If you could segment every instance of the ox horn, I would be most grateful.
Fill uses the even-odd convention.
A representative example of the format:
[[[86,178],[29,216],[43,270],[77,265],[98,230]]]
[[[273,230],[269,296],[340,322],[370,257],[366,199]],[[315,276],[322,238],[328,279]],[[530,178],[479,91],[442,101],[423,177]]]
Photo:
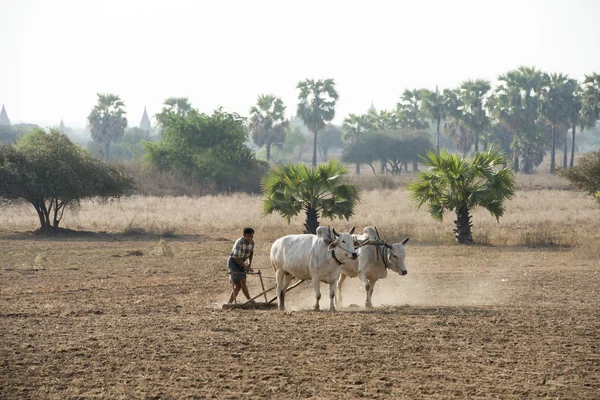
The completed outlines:
[[[355,227],[352,227],[352,228],[349,233],[351,235],[354,233],[355,229]]]
[[[393,247],[387,243],[383,240],[382,240],[378,231],[376,227],[374,227],[377,235],[377,240],[379,243],[377,244],[381,244],[391,249]]]
[[[328,237],[324,238],[323,240],[325,244],[330,244],[334,241],[331,238],[331,231],[332,231],[331,227],[328,226]]]
[[[376,226],[374,228],[376,232],[377,238],[377,240],[381,240],[380,234],[379,234],[377,229]]]
[[[332,228],[332,230],[335,238],[336,237],[337,238],[339,236],[335,230],[335,228]]]

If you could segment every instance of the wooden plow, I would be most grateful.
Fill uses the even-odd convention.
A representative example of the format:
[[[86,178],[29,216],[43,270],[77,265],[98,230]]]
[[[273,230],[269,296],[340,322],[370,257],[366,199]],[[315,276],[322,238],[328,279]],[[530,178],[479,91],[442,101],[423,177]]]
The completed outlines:
[[[263,291],[250,299],[242,303],[227,303],[222,305],[222,309],[270,309],[277,308],[278,305],[276,301],[277,299],[277,295],[269,300],[266,294],[276,289],[276,285],[268,289],[265,289],[261,271],[260,270],[257,272],[250,272],[245,275],[258,275],[260,280],[261,286]],[[305,281],[299,280],[287,288],[286,293],[298,286]],[[264,302],[258,302],[254,300],[264,295]]]

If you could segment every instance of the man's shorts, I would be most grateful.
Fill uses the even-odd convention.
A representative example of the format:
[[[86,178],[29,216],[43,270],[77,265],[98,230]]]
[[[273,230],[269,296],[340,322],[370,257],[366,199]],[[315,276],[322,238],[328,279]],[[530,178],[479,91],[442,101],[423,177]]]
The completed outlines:
[[[246,274],[244,269],[240,267],[232,257],[229,257],[228,262],[228,269],[230,273],[230,283],[237,281],[246,279]]]

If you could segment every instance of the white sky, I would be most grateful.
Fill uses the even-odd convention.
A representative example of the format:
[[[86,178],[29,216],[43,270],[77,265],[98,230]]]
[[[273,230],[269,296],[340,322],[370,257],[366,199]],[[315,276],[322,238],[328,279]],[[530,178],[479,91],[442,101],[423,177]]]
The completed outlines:
[[[145,105],[151,117],[161,109],[163,100],[168,97],[188,97],[195,108],[210,114],[218,105],[246,116],[260,94],[273,94],[284,99],[289,117],[295,113],[297,102],[297,83],[307,78],[334,78],[340,96],[334,121],[339,124],[350,113],[365,113],[373,101],[376,109],[393,109],[404,89],[427,87],[454,88],[464,80],[482,78],[495,82],[498,75],[522,65],[534,66],[548,72],[561,72],[579,80],[591,72],[600,72],[600,0],[477,0],[404,1],[252,0],[138,0],[0,0],[0,105],[5,104],[11,123],[30,122],[45,126],[56,126],[63,117],[66,126],[83,127],[98,93],[115,92],[125,101],[131,126],[138,126]]]

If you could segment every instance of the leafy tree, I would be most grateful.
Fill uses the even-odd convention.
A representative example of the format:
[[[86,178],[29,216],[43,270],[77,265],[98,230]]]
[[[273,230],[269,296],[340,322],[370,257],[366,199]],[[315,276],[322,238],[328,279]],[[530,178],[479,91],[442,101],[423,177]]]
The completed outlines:
[[[14,143],[24,136],[25,134],[30,132],[39,127],[38,125],[29,123],[18,123],[20,124],[6,125],[0,125],[0,143]]]
[[[256,105],[251,108],[250,113],[250,135],[255,144],[260,147],[265,146],[266,150],[266,159],[269,163],[271,156],[271,145],[280,145],[284,143],[286,130],[290,123],[285,118],[285,107],[282,100],[271,95],[259,95]]]
[[[382,141],[381,156],[389,166],[392,174],[400,174],[403,166],[408,171],[408,163],[413,162],[413,171],[418,171],[418,161],[420,156],[424,155],[433,147],[428,135],[425,131],[412,129],[396,131],[394,135],[390,135],[390,139]]]
[[[300,127],[295,126],[288,129],[283,144],[280,146],[275,146],[272,151],[272,161],[278,164],[292,161],[295,162],[299,162],[306,147],[307,137]]]
[[[246,119],[235,113],[228,113],[219,108],[211,115],[203,114],[192,108],[183,116],[173,112],[164,113],[160,118],[161,123],[164,128],[164,138],[162,142],[146,143],[146,159],[154,166],[164,171],[178,171],[190,178],[198,179],[202,183],[215,187],[219,190],[240,190],[251,191],[258,190],[258,180],[255,184],[246,176],[259,167],[252,150],[246,145],[247,137]]]
[[[439,154],[440,148],[440,127],[442,120],[444,120],[446,116],[446,104],[443,97],[440,93],[438,88],[436,85],[436,91],[434,92],[427,89],[421,89],[421,107],[426,116],[430,118],[436,123],[436,153]]]
[[[376,174],[375,169],[373,165],[375,161],[381,161],[389,166],[389,170],[394,174],[400,174],[402,166],[406,166],[410,162],[418,162],[419,156],[423,155],[433,147],[431,141],[426,133],[422,131],[413,130],[403,131],[399,137],[397,131],[395,135],[380,133],[362,135],[357,141],[349,145],[343,150],[341,160],[348,163],[355,163],[359,162],[370,166],[375,176]]]
[[[347,173],[346,168],[340,163],[336,161],[332,161],[309,169],[304,163],[279,165],[271,169],[263,178],[261,182],[262,192],[265,197],[263,204],[263,211],[266,216],[277,212],[290,223],[291,218],[298,215],[302,211],[306,212],[305,233],[315,234],[319,223],[319,217],[332,218],[336,217],[349,219],[354,213],[354,208],[360,200],[360,195],[358,186],[344,183],[343,178]]]
[[[15,140],[16,134],[16,133],[12,126],[8,125],[0,125],[0,143],[11,143]]]
[[[297,109],[297,113],[314,136],[313,141],[313,155],[312,166],[315,167],[317,163],[318,132],[325,127],[326,122],[332,121],[335,116],[335,103],[339,96],[335,88],[335,84],[333,79],[318,80],[308,79],[298,83],[297,87],[300,91],[298,98],[299,101]]]
[[[343,148],[342,133],[340,128],[334,125],[329,123],[325,127],[319,136],[318,141],[318,148],[320,156],[322,161],[327,162],[328,158],[329,150],[333,148]]]
[[[382,161],[383,167],[387,161],[387,156],[388,149],[392,148],[397,140],[388,135],[380,133],[375,133],[373,134],[367,134],[359,136],[355,141],[344,148],[342,152],[341,161],[345,163],[366,164],[370,166],[374,175],[377,175],[373,164],[377,161]]]
[[[350,143],[355,143],[361,136],[369,131],[373,125],[372,122],[371,116],[367,114],[359,115],[354,114],[350,113],[349,116],[344,119],[342,127],[343,131],[342,139]],[[357,175],[361,174],[360,173],[360,162],[356,162],[356,166],[355,170]]]
[[[497,169],[498,166],[507,163],[504,154],[497,149],[493,148],[483,152],[476,152],[470,161],[444,150],[438,155],[430,151],[423,159],[426,165],[431,169],[427,172],[421,173],[419,181],[412,183],[408,187],[411,199],[420,207],[427,202],[431,216],[435,219],[441,221],[445,210],[454,211],[456,215],[454,232],[458,243],[469,243],[473,241],[471,230],[471,219],[470,210],[478,206],[482,206],[498,219],[504,214],[504,201],[512,197],[516,188],[516,183],[513,173],[505,168]]]
[[[111,145],[111,160],[129,160],[135,158],[142,158],[145,153],[145,143],[151,141],[155,141],[157,138],[148,131],[137,127],[127,127],[121,141],[121,142]],[[101,158],[103,151],[103,146],[93,141],[89,141],[86,146],[87,150],[94,156]]]
[[[572,168],[559,170],[559,174],[567,179],[577,188],[595,196],[600,190],[600,151],[596,151],[594,152],[586,153],[579,159],[578,164]]]
[[[128,122],[125,116],[124,103],[118,95],[110,94],[102,94],[98,93],[98,102],[94,107],[88,117],[88,121],[90,128],[92,139],[98,143],[104,144],[105,148],[105,160],[109,160],[110,156],[110,144],[121,140]]]
[[[24,157],[13,145],[5,144],[0,146],[0,198],[8,199],[10,200],[19,198],[20,190],[20,186],[24,184],[28,178],[26,175],[24,166],[26,161]]]
[[[133,188],[133,181],[122,168],[106,164],[92,156],[73,142],[64,134],[53,128],[48,135],[42,129],[37,129],[22,138],[14,147],[8,146],[4,147],[0,156],[0,175],[4,178],[0,188],[0,197],[22,199],[32,204],[38,214],[41,232],[57,231],[65,209],[69,205],[78,203],[81,199],[99,197],[118,197]]]

